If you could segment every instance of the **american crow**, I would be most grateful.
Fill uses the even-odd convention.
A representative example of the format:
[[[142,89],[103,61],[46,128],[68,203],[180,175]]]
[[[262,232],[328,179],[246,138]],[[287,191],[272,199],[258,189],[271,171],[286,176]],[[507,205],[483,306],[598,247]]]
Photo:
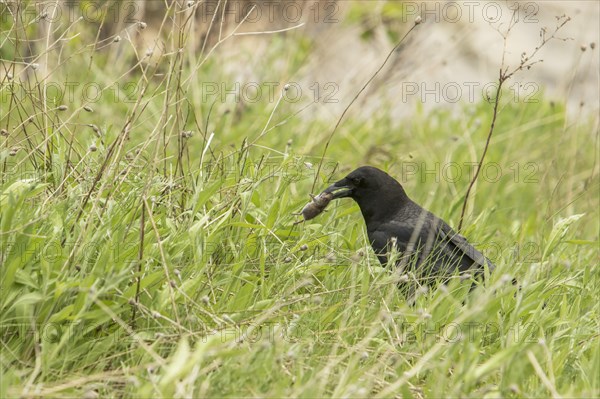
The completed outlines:
[[[328,200],[347,197],[354,199],[359,206],[367,227],[368,238],[381,264],[387,266],[388,256],[393,248],[400,253],[396,264],[406,271],[412,271],[415,275],[429,283],[429,279],[448,277],[457,270],[461,273],[469,271],[476,275],[481,274],[486,264],[490,272],[495,268],[493,263],[477,250],[462,236],[453,231],[444,221],[415,203],[408,197],[400,183],[383,171],[371,166],[362,166],[323,191],[319,196]]]

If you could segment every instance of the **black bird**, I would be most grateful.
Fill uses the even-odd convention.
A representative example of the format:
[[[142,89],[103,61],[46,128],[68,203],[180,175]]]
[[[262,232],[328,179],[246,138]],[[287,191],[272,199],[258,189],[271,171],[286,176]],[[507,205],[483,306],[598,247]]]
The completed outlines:
[[[388,257],[394,247],[398,254],[396,265],[405,271],[411,271],[419,280],[431,283],[431,279],[446,278],[456,272],[481,275],[486,265],[490,272],[495,268],[494,264],[475,248],[462,236],[457,233],[444,221],[415,203],[408,197],[400,183],[383,171],[372,166],[364,166],[355,170],[344,178],[325,189],[321,195],[331,199],[350,197],[358,203],[367,227],[368,238],[381,264],[387,266]]]

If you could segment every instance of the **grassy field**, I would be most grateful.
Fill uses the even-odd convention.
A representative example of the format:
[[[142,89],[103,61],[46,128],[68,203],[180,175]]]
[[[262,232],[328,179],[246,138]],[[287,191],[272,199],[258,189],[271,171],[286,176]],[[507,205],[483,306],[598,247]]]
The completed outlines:
[[[22,36],[31,26],[11,25],[2,38],[4,76],[1,81],[0,150],[0,397],[417,397],[598,397],[600,390],[598,231],[598,117],[566,113],[564,104],[546,101],[542,93],[532,102],[516,102],[507,91],[486,161],[467,212],[463,234],[499,266],[487,282],[469,294],[468,286],[457,281],[431,290],[419,290],[415,306],[409,306],[396,284],[403,277],[381,267],[372,253],[358,207],[349,200],[335,201],[324,214],[306,223],[294,224],[311,191],[316,193],[357,166],[371,163],[398,178],[413,199],[457,227],[466,187],[483,148],[493,109],[486,101],[425,113],[417,107],[412,117],[398,124],[389,117],[391,103],[367,120],[349,116],[332,139],[319,175],[316,168],[335,122],[312,119],[310,113],[323,102],[288,100],[294,87],[284,90],[312,50],[309,38],[273,36],[268,53],[253,67],[264,68],[264,82],[276,82],[255,101],[212,93],[224,81],[230,88],[237,79],[224,70],[218,44],[200,54],[190,34],[192,22],[178,25],[166,22],[163,46],[139,52],[132,39],[144,26],[135,26],[125,35],[98,40],[93,29],[74,36],[66,24],[57,32],[71,38],[51,51],[46,40],[27,43]],[[41,47],[39,58],[26,65],[7,61],[21,57],[19,49]],[[509,282],[517,277],[520,289]]]

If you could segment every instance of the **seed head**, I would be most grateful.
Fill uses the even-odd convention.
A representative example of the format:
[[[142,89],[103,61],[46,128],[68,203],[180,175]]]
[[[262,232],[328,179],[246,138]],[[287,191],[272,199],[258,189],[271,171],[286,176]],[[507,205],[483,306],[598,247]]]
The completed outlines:
[[[417,289],[417,293],[422,294],[426,294],[429,290],[430,289],[426,286],[422,286]]]
[[[317,295],[311,298],[312,303],[319,305],[323,302],[323,298],[322,297]]]
[[[92,128],[95,134],[99,137],[101,137],[101,131],[97,126],[93,124],[89,124],[88,126]]]
[[[420,15],[416,17],[414,23],[415,21],[415,25],[421,24],[422,22],[422,18]]]
[[[68,107],[65,105],[60,105],[57,109],[60,111],[64,111],[68,110]]]
[[[87,105],[83,107],[84,110],[91,113],[94,112],[93,108],[91,108],[91,107]]]
[[[89,151],[92,152],[96,152],[97,150],[97,146],[93,144],[89,146]]]
[[[0,129],[0,136],[7,137],[8,137],[9,133],[6,129]]]
[[[337,257],[335,253],[332,251],[333,252],[329,252],[325,257],[325,261],[329,263],[334,263],[337,261]]]
[[[145,22],[141,21],[138,24],[139,28],[142,30],[146,29],[147,25]]]
[[[113,40],[113,42],[117,43],[121,41],[121,37],[118,35],[116,35]]]

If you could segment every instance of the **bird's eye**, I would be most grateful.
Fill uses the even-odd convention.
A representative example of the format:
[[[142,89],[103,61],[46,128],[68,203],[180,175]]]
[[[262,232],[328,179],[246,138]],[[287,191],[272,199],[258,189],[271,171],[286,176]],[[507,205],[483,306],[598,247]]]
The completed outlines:
[[[362,182],[362,179],[359,177],[351,177],[350,179],[355,186],[359,186]]]

